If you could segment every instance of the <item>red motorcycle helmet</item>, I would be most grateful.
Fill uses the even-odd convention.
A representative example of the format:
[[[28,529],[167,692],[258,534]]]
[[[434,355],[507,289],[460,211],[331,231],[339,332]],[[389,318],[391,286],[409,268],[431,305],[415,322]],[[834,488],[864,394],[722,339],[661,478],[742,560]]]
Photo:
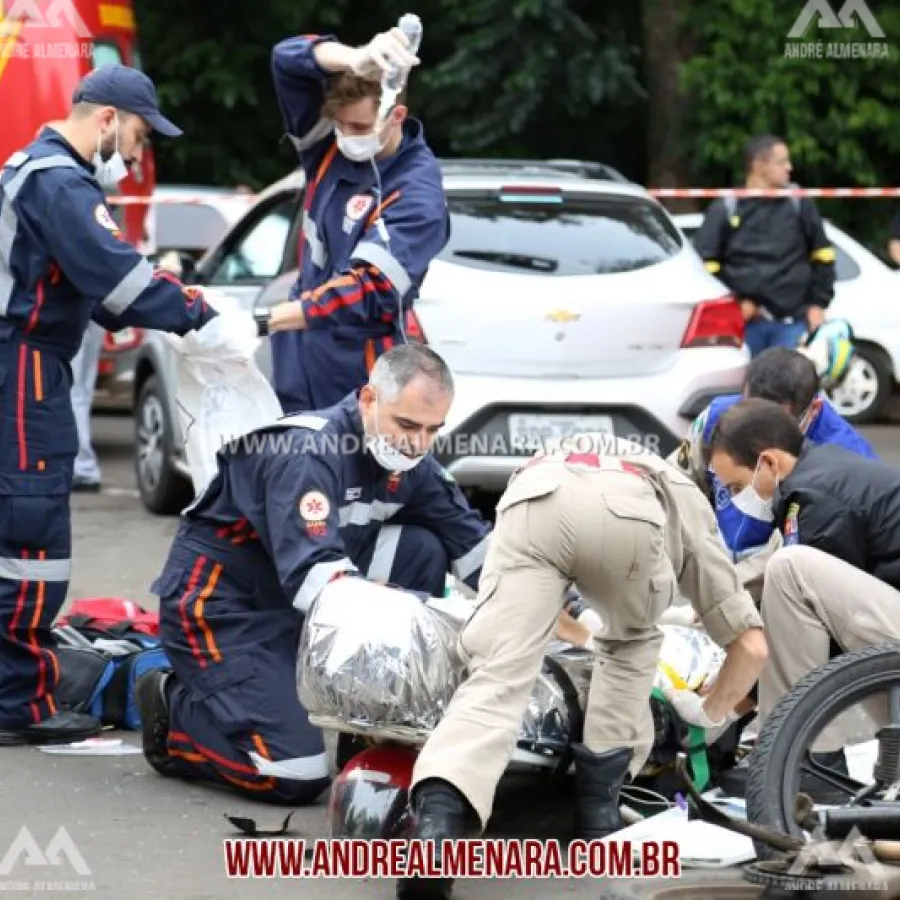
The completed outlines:
[[[390,744],[370,747],[357,754],[345,767],[332,784],[327,813],[332,838],[394,839],[407,837],[412,823],[409,805],[409,794],[413,768],[418,752],[415,748]]]

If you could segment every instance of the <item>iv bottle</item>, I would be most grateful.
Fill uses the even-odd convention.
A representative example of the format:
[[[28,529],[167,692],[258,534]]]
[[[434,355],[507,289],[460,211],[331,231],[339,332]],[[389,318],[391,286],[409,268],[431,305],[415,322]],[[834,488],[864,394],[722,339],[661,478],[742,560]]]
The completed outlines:
[[[409,41],[408,51],[414,55],[418,52],[423,32],[422,22],[417,15],[408,13],[403,15],[400,19],[397,27],[402,31]],[[382,90],[386,92],[399,92],[405,84],[407,72],[399,67],[385,74],[382,80]]]

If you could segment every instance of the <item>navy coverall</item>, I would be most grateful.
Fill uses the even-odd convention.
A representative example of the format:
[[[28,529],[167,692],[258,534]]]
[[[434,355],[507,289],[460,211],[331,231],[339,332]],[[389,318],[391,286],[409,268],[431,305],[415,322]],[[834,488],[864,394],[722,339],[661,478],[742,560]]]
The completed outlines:
[[[70,572],[71,530],[69,500],[78,441],[71,401],[71,364],[91,318],[109,331],[133,325],[183,334],[214,317],[199,293],[157,276],[150,264],[121,237],[91,167],[58,132],[45,127],[35,141],[9,158],[0,172],[0,729],[20,729],[45,721],[57,712],[53,696],[59,673],[50,627],[65,599]]]
[[[232,787],[272,803],[312,803],[330,783],[322,731],[312,726],[298,698],[296,680],[298,642],[305,612],[332,577],[347,573],[442,597],[448,571],[476,590],[490,529],[430,455],[408,474],[392,475],[380,467],[363,446],[363,428],[355,392],[330,409],[281,419],[275,426],[250,434],[219,454],[219,472],[204,493],[184,514],[166,565],[151,589],[160,597],[161,638],[176,677],[170,682],[167,774],[203,779]]]
[[[314,61],[314,45],[335,38],[309,36],[287,39],[274,47],[272,61],[274,82],[287,132],[294,144],[306,177],[303,232],[299,240],[299,277],[291,296],[302,302],[307,328],[274,333],[271,338],[274,387],[285,413],[329,407],[364,384],[373,362],[408,334],[406,320],[431,261],[446,246],[450,236],[450,222],[439,164],[426,144],[421,123],[407,118],[401,145],[393,156],[373,163],[353,163],[337,150],[332,122],[319,116],[329,75]],[[386,232],[375,225],[381,214]]]

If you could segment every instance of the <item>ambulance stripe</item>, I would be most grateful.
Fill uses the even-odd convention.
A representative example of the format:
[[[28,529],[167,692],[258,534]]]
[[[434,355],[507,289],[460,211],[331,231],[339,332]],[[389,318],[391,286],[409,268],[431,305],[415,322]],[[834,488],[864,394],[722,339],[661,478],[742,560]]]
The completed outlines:
[[[70,576],[70,559],[36,559],[4,557],[0,557],[0,578],[26,583],[31,581],[62,582],[68,581]]]
[[[303,613],[307,612],[315,600],[331,579],[340,574],[347,573],[358,573],[358,569],[348,557],[327,562],[319,563],[311,567],[295,596],[292,605]]]
[[[403,529],[403,525],[387,525],[379,529],[371,562],[367,571],[367,578],[378,581],[391,581],[391,575]]]
[[[205,556],[199,556],[196,560],[190,575],[188,584],[179,604],[182,629],[193,655],[202,669],[206,667],[207,661],[203,655],[196,637],[192,629],[188,615],[188,604],[197,587],[198,582],[207,560]]]
[[[276,785],[275,779],[261,777],[256,770],[248,765],[233,762],[195,741],[186,734],[178,732],[170,732],[168,738],[168,751],[170,755],[197,764],[215,765],[218,776],[230,783],[246,789],[260,791],[272,790]],[[225,772],[223,768],[250,776],[253,780],[238,778]],[[174,742],[192,749],[187,750],[172,746]]]
[[[78,164],[73,158],[60,154],[37,159],[31,159],[17,170],[15,175],[2,187],[2,196],[0,204],[0,316],[6,315],[14,287],[14,281],[11,271],[12,248],[17,234],[18,222],[13,206],[14,201],[27,179],[33,172],[62,167],[77,168]],[[0,65],[5,61],[0,56]]]
[[[214,590],[223,567],[220,563],[216,563],[203,589],[199,594],[194,604],[193,615],[199,629],[203,633],[208,653],[214,662],[220,663],[223,659],[217,646],[211,629],[204,617],[204,606],[206,601],[211,595]]]
[[[464,555],[458,558],[452,562],[451,566],[454,576],[461,580],[465,580],[483,566],[486,556],[490,539],[490,536],[486,536],[482,541]]]
[[[154,270],[151,264],[145,259],[141,259],[138,263],[102,301],[102,305],[113,315],[120,315],[137,300],[140,295],[150,286],[154,278]]]
[[[315,265],[319,268],[324,268],[327,258],[325,247],[318,235],[316,223],[308,216],[304,216],[303,227],[303,234],[310,248],[310,257]]]
[[[27,448],[25,410],[26,406],[27,378],[27,359],[28,349],[25,344],[20,344],[17,377],[16,427],[17,433],[19,469],[23,471],[27,470]]]

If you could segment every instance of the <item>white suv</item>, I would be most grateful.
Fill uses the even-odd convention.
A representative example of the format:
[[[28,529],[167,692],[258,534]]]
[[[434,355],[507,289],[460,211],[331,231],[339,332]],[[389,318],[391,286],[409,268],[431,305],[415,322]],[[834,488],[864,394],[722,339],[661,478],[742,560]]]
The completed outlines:
[[[424,340],[446,359],[456,377],[456,398],[435,452],[458,482],[472,494],[501,492],[514,468],[543,440],[585,430],[614,432],[667,455],[674,448],[693,419],[715,395],[739,391],[748,359],[739,307],[710,274],[665,209],[642,188],[602,165],[566,161],[448,160],[441,162],[452,221],[452,239],[429,270],[407,327],[408,336]],[[193,281],[235,294],[251,309],[284,301],[295,279],[303,175],[296,172],[264,191],[255,206],[199,264]],[[171,385],[175,361],[163,341],[149,339],[137,371],[138,481],[145,504],[154,512],[174,512],[190,499]],[[267,344],[257,357],[263,372],[271,372]]]

